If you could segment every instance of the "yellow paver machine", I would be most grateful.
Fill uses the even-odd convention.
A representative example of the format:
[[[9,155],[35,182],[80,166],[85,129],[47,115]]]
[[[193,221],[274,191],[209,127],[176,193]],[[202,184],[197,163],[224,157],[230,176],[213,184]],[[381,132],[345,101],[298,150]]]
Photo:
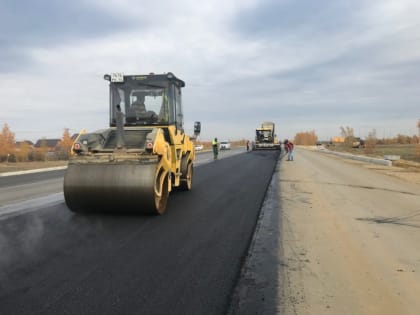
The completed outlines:
[[[254,150],[265,149],[271,149],[280,150],[281,148],[280,142],[278,141],[277,136],[275,133],[275,124],[272,122],[262,122],[261,127],[256,129],[256,133],[255,140],[253,147]]]
[[[103,76],[110,84],[110,128],[80,135],[73,145],[73,155],[68,164],[64,179],[64,193],[65,201],[69,209],[74,212],[89,211],[137,212],[142,213],[161,214],[165,212],[169,194],[172,189],[191,190],[193,175],[193,162],[195,158],[194,146],[189,137],[184,133],[181,90],[186,84],[173,74],[125,75],[117,73]]]

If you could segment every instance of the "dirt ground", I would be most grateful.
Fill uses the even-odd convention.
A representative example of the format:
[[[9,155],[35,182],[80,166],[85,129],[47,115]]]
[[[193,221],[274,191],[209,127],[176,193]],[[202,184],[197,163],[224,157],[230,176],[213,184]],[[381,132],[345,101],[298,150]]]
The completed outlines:
[[[399,161],[396,165],[390,166],[385,166],[356,161],[354,160],[346,160],[346,163],[350,163],[357,164],[364,168],[374,170],[381,173],[407,181],[413,183],[420,184],[420,164],[416,163],[410,163],[406,161]]]
[[[279,273],[279,300],[284,302],[278,308],[278,314],[420,314],[420,246],[420,173],[415,169],[380,166],[297,149],[294,162],[281,162],[279,195],[281,200],[282,264]]]
[[[395,177],[413,183],[420,184],[420,163],[409,161],[403,160],[393,161],[392,166],[385,166],[363,162],[347,159],[342,160],[347,163],[357,164],[358,165],[365,168],[374,170],[383,174]],[[302,149],[313,151],[319,150],[315,147],[308,147],[300,146],[301,150]],[[338,159],[342,159],[341,157],[335,157]]]

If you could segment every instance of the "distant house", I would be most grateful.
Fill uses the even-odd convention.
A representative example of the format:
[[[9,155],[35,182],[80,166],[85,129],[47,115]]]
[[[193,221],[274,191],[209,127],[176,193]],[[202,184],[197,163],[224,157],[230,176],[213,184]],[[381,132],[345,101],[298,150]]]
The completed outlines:
[[[32,148],[34,147],[34,143],[32,141],[28,140],[24,140],[22,141],[16,141],[16,147],[17,149],[21,147],[21,145],[26,144],[31,148]]]
[[[344,144],[345,140],[345,137],[334,137],[331,139],[331,143],[334,144]]]
[[[57,147],[58,147],[61,140],[62,139],[40,139],[35,143],[34,148],[39,150],[45,146],[46,146],[48,152],[52,152],[56,151]]]
[[[34,144],[32,141],[26,140],[22,140],[24,141],[16,141],[16,154],[20,155],[19,154],[21,153],[26,155],[27,154],[28,154],[34,150]],[[27,153],[24,153],[25,152]]]

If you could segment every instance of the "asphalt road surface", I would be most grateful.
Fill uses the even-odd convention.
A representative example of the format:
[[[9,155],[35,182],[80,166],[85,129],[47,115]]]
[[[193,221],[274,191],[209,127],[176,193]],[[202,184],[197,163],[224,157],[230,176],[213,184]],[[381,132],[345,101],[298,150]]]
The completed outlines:
[[[118,214],[74,214],[67,209],[59,188],[62,172],[56,172],[51,179],[45,174],[28,176],[22,185],[17,177],[0,180],[0,194],[7,193],[11,197],[0,204],[0,314],[222,314],[227,312],[237,280],[251,240],[258,217],[278,156],[278,151],[263,151],[238,154],[233,151],[221,154],[222,159],[213,162],[208,155],[203,155],[195,168],[193,190],[189,192],[172,192],[169,199],[167,213],[163,216],[125,215]],[[19,199],[19,192],[28,189],[32,193],[24,200]]]

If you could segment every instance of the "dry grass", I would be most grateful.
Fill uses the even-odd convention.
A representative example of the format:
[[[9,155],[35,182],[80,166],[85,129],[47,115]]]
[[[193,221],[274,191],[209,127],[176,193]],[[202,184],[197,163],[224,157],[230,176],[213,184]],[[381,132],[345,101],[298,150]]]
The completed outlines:
[[[359,162],[367,168],[374,169],[388,175],[399,178],[403,180],[418,184],[420,184],[420,160],[418,156],[416,156],[416,145],[378,145],[375,149],[375,153],[371,154],[366,154],[364,149],[350,149],[343,146],[328,147],[329,150],[344,152],[346,152],[357,155],[364,155],[381,158],[385,155],[400,155],[402,159],[392,162],[392,167],[386,166],[381,166]],[[357,161],[353,161],[351,162],[357,163]]]
[[[415,172],[420,172],[420,163],[404,160],[396,160],[398,161],[393,161],[393,166],[395,166],[409,169]]]
[[[339,145],[335,146],[329,146],[328,149],[333,151],[346,152],[357,155],[365,155],[373,157],[383,158],[385,154],[386,155],[397,155],[401,157],[401,159],[410,162],[420,163],[420,156],[416,153],[417,148],[415,144],[405,145],[399,145],[376,145],[372,153],[368,154],[364,148],[350,148],[343,146]]]
[[[0,173],[11,172],[27,170],[36,169],[47,168],[52,167],[63,166],[67,165],[67,161],[39,161],[35,162],[27,162],[5,163],[7,162],[0,163]]]

